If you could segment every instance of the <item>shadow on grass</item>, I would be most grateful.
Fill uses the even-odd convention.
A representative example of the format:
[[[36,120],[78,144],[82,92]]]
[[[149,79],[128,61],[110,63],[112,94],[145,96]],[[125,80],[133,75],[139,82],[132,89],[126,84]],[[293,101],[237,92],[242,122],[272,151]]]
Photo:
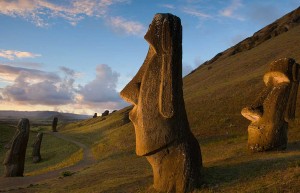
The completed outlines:
[[[234,163],[229,163],[224,162],[224,164],[210,167],[203,169],[203,177],[202,175],[203,183],[203,187],[210,187],[233,183],[239,181],[245,181],[253,179],[260,176],[265,175],[270,172],[273,171],[285,169],[291,167],[296,167],[300,165],[300,156],[299,152],[300,148],[300,142],[294,142],[290,144],[289,143],[287,151],[282,151],[282,154],[294,152],[297,154],[295,155],[287,155],[283,157],[276,157],[275,153],[277,154],[281,152],[270,152],[249,154],[249,156],[257,157],[253,160],[251,157],[249,161],[244,161],[236,163],[232,160],[230,160]],[[274,155],[272,158],[272,153]]]

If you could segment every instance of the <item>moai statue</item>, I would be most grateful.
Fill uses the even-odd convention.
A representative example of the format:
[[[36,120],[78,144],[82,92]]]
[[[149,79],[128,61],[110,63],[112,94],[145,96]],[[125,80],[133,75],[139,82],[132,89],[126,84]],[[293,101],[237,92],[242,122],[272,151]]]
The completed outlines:
[[[97,118],[97,113],[94,113],[94,114],[93,118]]]
[[[136,138],[136,154],[140,156],[145,156],[153,168],[154,182],[153,186],[157,191],[164,192],[175,192],[180,193],[193,191],[199,185],[200,179],[200,173],[202,166],[202,160],[200,148],[197,140],[193,135],[190,129],[186,113],[183,95],[182,84],[182,28],[180,18],[170,14],[156,14],[144,38],[150,45],[148,53],[143,64],[135,76],[120,93],[121,97],[128,102],[133,104],[134,107],[129,114],[130,120],[134,123]]]
[[[106,110],[102,113],[102,117],[109,115],[109,111],[107,110]]]
[[[287,136],[288,122],[295,118],[296,102],[299,83],[299,65],[293,59],[283,58],[270,63],[268,72],[265,74],[263,79],[266,86],[264,90],[260,94],[254,103],[251,105],[242,109],[241,114],[246,118],[252,122],[248,127],[248,147],[250,151],[254,152],[285,149],[287,145]]]
[[[57,128],[58,118],[56,117],[54,117],[52,124],[52,130],[53,132],[57,132]]]
[[[29,121],[28,119],[22,118],[18,123],[16,132],[11,141],[3,163],[5,168],[4,175],[6,177],[12,177],[23,176],[26,150],[29,137],[29,132],[30,128]]]
[[[43,133],[41,132],[39,132],[36,137],[36,139],[32,146],[33,148],[32,155],[33,159],[33,163],[37,163],[41,161],[41,158],[40,149],[43,136]]]

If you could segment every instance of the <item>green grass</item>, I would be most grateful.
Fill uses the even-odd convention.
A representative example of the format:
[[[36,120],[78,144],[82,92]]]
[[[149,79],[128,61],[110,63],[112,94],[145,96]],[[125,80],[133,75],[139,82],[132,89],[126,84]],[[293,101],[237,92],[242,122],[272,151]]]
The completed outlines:
[[[37,163],[32,163],[32,155],[31,157],[32,150],[31,146],[33,143],[37,134],[36,130],[37,131],[44,131],[48,129],[43,129],[33,128],[34,131],[31,130],[27,147],[25,162],[25,168],[24,175],[33,175],[43,173],[61,168],[72,165],[78,162],[82,157],[82,151],[77,146],[73,144],[57,138],[51,135],[46,133],[44,134],[41,146],[41,154],[42,158],[41,162]],[[10,124],[4,123],[0,123],[0,134],[1,132],[0,139],[1,144],[0,151],[0,159],[2,163],[6,152],[3,147],[13,136],[16,128]],[[2,174],[4,170],[3,165],[0,169],[0,174]]]
[[[241,116],[240,110],[253,101],[264,86],[262,78],[267,66],[271,61],[284,57],[291,57],[300,62],[300,25],[288,32],[269,40],[255,48],[217,61],[209,66],[203,66],[190,75],[184,78],[184,95],[188,117],[191,127],[201,146],[203,161],[203,185],[197,192],[297,192],[300,188],[300,108],[297,108],[296,115],[297,119],[289,124],[289,142],[287,151],[269,152],[252,154],[247,151],[247,128],[250,122]],[[33,192],[78,192],[82,193],[97,192],[113,193],[128,192],[148,192],[153,180],[151,167],[144,157],[135,156],[135,137],[133,125],[124,121],[125,115],[129,111],[129,107],[103,118],[99,117],[65,125],[60,131],[65,135],[90,147],[97,160],[95,164],[69,177],[61,179],[54,179],[48,182],[27,188]],[[300,93],[299,93],[297,107],[300,107]]]

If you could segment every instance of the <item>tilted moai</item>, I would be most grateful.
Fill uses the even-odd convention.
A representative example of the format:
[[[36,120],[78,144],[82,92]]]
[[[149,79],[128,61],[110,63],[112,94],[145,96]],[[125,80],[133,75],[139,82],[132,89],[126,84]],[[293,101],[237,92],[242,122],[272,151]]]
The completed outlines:
[[[52,124],[52,130],[53,132],[57,132],[57,128],[58,118],[56,117],[54,117]]]
[[[109,111],[107,110],[105,110],[102,114],[101,116],[103,117],[109,115]]]
[[[16,132],[12,139],[10,143],[7,147],[8,147],[8,151],[6,153],[5,158],[3,163],[5,168],[4,172],[4,176],[7,177],[12,177],[23,176],[25,159],[26,150],[29,137],[29,132],[30,128],[29,121],[28,119],[22,118],[18,123]]]
[[[33,163],[37,163],[41,161],[41,158],[40,149],[43,136],[43,133],[41,132],[40,131],[37,135],[35,140],[32,146],[33,148],[32,155],[33,159]]]
[[[299,83],[299,65],[293,59],[283,58],[270,63],[269,69],[265,74],[263,79],[266,86],[251,106],[243,108],[241,112],[243,116],[252,122],[248,127],[248,149],[254,152],[285,149],[287,145],[287,136],[288,122],[295,118],[296,102]]]
[[[146,41],[150,44],[149,51],[143,64],[135,76],[120,93],[121,97],[125,100],[134,105],[129,115],[130,119],[134,124],[136,137],[136,154],[140,156],[145,156],[152,167],[154,178],[154,189],[161,192],[190,192],[198,186],[200,181],[200,173],[202,166],[202,160],[200,147],[196,138],[191,133],[186,113],[183,95],[182,84],[182,28],[180,18],[170,14],[156,14],[145,36]]]
[[[93,118],[97,118],[97,113],[94,113]]]

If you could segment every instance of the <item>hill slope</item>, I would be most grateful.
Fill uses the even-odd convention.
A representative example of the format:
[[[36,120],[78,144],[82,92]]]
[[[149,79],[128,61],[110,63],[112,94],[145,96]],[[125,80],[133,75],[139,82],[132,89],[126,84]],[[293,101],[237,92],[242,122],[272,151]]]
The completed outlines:
[[[292,21],[300,16],[299,7],[296,11],[276,21],[278,26],[285,26],[289,24],[288,30],[278,31],[276,36],[272,35],[276,29],[269,25],[271,30],[261,30],[253,35],[265,34],[263,38],[259,41],[255,38],[246,39],[249,45],[255,45],[248,49],[242,49],[234,54],[228,54],[245,43],[239,44],[225,51],[220,57],[201,66],[191,74],[184,78],[184,96],[190,124],[193,132],[201,144],[204,168],[203,177],[205,184],[198,192],[297,192],[300,188],[300,134],[299,130],[300,124],[300,108],[297,109],[296,120],[289,125],[289,142],[287,151],[279,152],[270,152],[259,154],[249,154],[246,149],[247,139],[247,127],[249,122],[241,116],[240,112],[242,108],[252,102],[263,87],[262,77],[269,63],[276,59],[284,57],[291,57],[300,62],[300,27],[297,23],[299,19]],[[152,181],[152,173],[151,168],[146,159],[135,155],[135,137],[133,125],[128,121],[128,114],[130,106],[104,118],[99,117],[66,125],[60,132],[84,144],[89,145],[98,161],[94,166],[86,169],[67,178],[56,179],[26,188],[29,192],[65,192],[66,190],[74,192],[105,192],[110,193],[131,192],[146,192]],[[300,92],[297,107],[300,107]]]

